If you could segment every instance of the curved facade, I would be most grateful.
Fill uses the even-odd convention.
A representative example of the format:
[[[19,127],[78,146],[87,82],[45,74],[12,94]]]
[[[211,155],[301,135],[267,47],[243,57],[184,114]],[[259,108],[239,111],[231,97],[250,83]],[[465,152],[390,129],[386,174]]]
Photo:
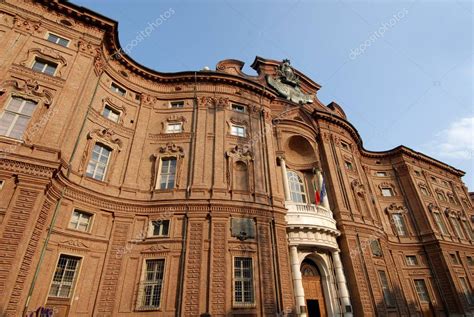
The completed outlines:
[[[213,71],[159,73],[136,63],[119,48],[116,21],[64,1],[6,1],[0,5],[0,242],[0,316],[30,315],[41,311],[61,316],[471,316],[474,303],[472,292],[474,257],[472,225],[473,207],[469,194],[461,179],[463,172],[403,146],[382,153],[365,150],[357,130],[349,123],[341,107],[335,103],[324,105],[316,98],[320,86],[291,66],[287,60],[281,62],[257,57],[252,65],[259,75],[250,76],[242,72],[243,63],[236,60],[222,60]]]

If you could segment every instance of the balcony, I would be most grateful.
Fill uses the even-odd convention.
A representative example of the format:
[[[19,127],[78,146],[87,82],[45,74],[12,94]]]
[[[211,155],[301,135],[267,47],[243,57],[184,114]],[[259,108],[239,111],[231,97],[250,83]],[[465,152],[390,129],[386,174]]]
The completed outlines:
[[[336,226],[336,222],[333,218],[333,215],[331,211],[321,206],[317,206],[313,204],[295,203],[290,201],[286,201],[285,205],[288,210],[286,217],[287,226],[291,228],[298,228],[319,229],[323,231],[334,231],[338,236],[338,231]]]

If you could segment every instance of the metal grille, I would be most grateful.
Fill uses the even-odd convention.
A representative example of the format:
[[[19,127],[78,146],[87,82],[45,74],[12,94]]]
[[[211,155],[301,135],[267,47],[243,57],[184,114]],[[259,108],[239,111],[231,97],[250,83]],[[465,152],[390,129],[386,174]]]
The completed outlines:
[[[234,305],[239,307],[246,306],[253,306],[254,302],[253,274],[252,258],[236,257],[234,260]]]
[[[61,255],[58,262],[57,266],[50,289],[49,296],[65,298],[69,298],[72,292],[78,269],[80,261],[80,258],[66,255]]]
[[[151,310],[160,308],[161,296],[161,292],[163,280],[164,266],[164,260],[159,260],[155,259],[153,260],[146,260],[146,270],[144,274],[144,280],[140,284],[140,293],[138,297],[139,301],[138,308],[140,310]]]

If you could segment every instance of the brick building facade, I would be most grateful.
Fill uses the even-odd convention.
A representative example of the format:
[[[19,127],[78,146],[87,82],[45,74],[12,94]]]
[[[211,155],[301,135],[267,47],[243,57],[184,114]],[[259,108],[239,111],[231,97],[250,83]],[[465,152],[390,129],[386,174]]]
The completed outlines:
[[[135,62],[119,48],[117,22],[66,1],[5,1],[0,4],[0,249],[0,316],[15,316],[50,310],[57,316],[473,316],[474,235],[472,231],[473,201],[461,179],[464,172],[403,146],[384,152],[372,152],[363,148],[361,138],[337,103],[323,104],[316,98],[320,86],[290,65],[287,60],[281,62],[257,57],[252,65],[259,75],[253,77],[242,72],[243,62],[228,59],[218,63],[216,69],[162,74]]]

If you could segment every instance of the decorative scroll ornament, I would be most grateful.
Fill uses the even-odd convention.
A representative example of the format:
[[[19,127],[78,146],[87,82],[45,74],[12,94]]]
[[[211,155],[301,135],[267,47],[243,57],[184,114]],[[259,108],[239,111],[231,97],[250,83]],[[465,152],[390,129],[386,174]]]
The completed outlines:
[[[314,101],[312,95],[303,93],[299,86],[299,78],[294,72],[292,68],[288,59],[284,59],[280,66],[276,68],[277,77],[267,76],[266,77],[268,84],[274,88],[284,97],[288,100],[300,104],[311,103]]]
[[[39,97],[44,103],[48,108],[52,103],[53,95],[49,90],[42,88],[36,80],[32,79],[28,79],[24,80],[8,80],[2,83],[0,87],[0,92],[4,93],[9,89],[6,87],[13,87],[18,93],[18,91],[23,93],[27,96]]]
[[[226,156],[234,158],[236,160],[246,161],[247,162],[252,160],[253,159],[251,150],[246,146],[237,145],[230,150],[226,152]]]
[[[399,205],[395,203],[392,203],[392,204],[385,208],[385,210],[388,214],[397,213],[407,213],[408,211],[406,207],[402,205]]]
[[[165,145],[160,147],[159,152],[162,154],[173,155],[181,157],[184,157],[184,151],[182,147],[170,142]]]

